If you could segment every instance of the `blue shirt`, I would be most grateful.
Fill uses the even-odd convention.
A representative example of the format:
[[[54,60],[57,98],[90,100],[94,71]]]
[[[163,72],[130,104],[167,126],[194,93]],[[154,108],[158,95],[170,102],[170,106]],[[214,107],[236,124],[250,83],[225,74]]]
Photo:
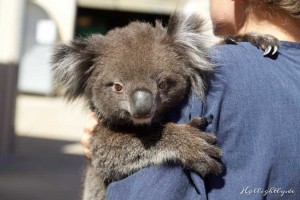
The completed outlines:
[[[219,46],[213,49],[212,61],[218,66],[212,77],[207,99],[204,104],[193,96],[184,103],[181,108],[172,114],[173,120],[183,124],[195,116],[205,116],[212,120],[206,130],[216,134],[218,142],[224,153],[222,160],[225,167],[224,172],[218,176],[209,176],[203,179],[197,175],[178,166],[169,165],[148,167],[122,180],[109,185],[107,193],[107,200],[163,200],[170,199],[174,200],[213,199],[217,200],[268,199],[300,199],[300,44],[287,42],[281,42],[279,54],[270,58],[262,56],[263,52],[257,49],[248,43],[240,43],[236,45],[229,45]]]

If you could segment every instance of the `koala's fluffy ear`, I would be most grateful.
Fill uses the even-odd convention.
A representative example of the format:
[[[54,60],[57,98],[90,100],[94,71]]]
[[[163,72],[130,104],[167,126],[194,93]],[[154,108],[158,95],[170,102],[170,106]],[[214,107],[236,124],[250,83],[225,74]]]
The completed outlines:
[[[100,40],[100,35],[98,39],[96,36],[92,36],[88,38],[79,38],[74,40],[68,44],[59,44],[55,46],[54,51],[52,58],[52,63],[54,75],[54,81],[62,90],[63,95],[69,100],[73,100],[80,96],[84,95],[87,91],[87,81],[94,67],[95,61],[97,55],[94,48],[95,42]]]
[[[170,18],[168,23],[167,34],[171,39],[172,45],[179,56],[187,64],[185,69],[190,76],[190,80],[193,88],[203,99],[205,95],[205,90],[208,83],[208,78],[213,69],[213,65],[210,61],[208,53],[209,51],[206,42],[210,38],[204,34],[205,22],[201,17],[195,14],[191,15],[185,15],[181,13],[174,13]]]

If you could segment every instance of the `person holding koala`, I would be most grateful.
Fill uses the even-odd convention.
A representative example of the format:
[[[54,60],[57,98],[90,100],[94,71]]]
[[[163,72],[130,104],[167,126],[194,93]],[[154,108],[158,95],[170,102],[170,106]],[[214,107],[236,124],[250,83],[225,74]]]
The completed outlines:
[[[189,105],[183,108],[183,115],[178,123],[184,123],[198,116],[205,116],[210,120],[206,131],[215,133],[224,155],[222,159],[225,170],[221,175],[202,178],[194,173],[183,169],[179,166],[169,165],[148,167],[122,180],[109,184],[106,199],[127,199],[131,200],[142,199],[146,200],[155,199],[273,199],[300,199],[299,193],[300,183],[300,149],[299,145],[300,113],[300,0],[210,0],[210,9],[215,34],[220,36],[242,34],[252,32],[273,35],[281,41],[279,53],[269,57],[263,57],[260,51],[248,43],[238,43],[238,45],[226,45],[214,47],[212,51],[212,61],[218,65],[211,78],[210,85],[205,102],[191,101]],[[85,134],[82,139],[85,155],[89,155],[89,139],[95,126],[98,123],[92,115],[85,128]]]

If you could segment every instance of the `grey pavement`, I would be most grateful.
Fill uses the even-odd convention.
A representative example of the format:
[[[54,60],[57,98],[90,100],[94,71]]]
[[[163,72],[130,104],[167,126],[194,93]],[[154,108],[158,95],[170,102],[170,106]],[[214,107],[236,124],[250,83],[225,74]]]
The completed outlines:
[[[14,156],[8,161],[0,162],[0,200],[79,200],[81,195],[83,175],[85,160],[81,154],[81,147],[79,143],[86,114],[80,106],[66,106],[63,100],[58,98],[30,96],[26,95],[20,95],[17,100],[16,123],[17,134],[16,139]]]

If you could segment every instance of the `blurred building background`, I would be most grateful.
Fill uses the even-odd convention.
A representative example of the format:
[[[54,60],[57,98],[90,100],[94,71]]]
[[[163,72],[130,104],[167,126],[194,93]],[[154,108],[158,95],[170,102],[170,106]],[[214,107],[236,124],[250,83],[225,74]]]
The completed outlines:
[[[204,16],[209,17],[208,0],[74,0],[0,0],[0,200],[73,200],[80,199],[82,177],[85,161],[82,155],[80,140],[87,112],[80,101],[70,105],[66,104],[62,98],[57,97],[52,82],[51,68],[49,63],[52,45],[56,42],[67,42],[77,36],[86,36],[93,33],[99,33],[104,34],[114,27],[127,25],[130,21],[139,20],[153,22],[157,19],[161,19],[166,24],[170,13],[181,8],[187,13],[198,12]]]

